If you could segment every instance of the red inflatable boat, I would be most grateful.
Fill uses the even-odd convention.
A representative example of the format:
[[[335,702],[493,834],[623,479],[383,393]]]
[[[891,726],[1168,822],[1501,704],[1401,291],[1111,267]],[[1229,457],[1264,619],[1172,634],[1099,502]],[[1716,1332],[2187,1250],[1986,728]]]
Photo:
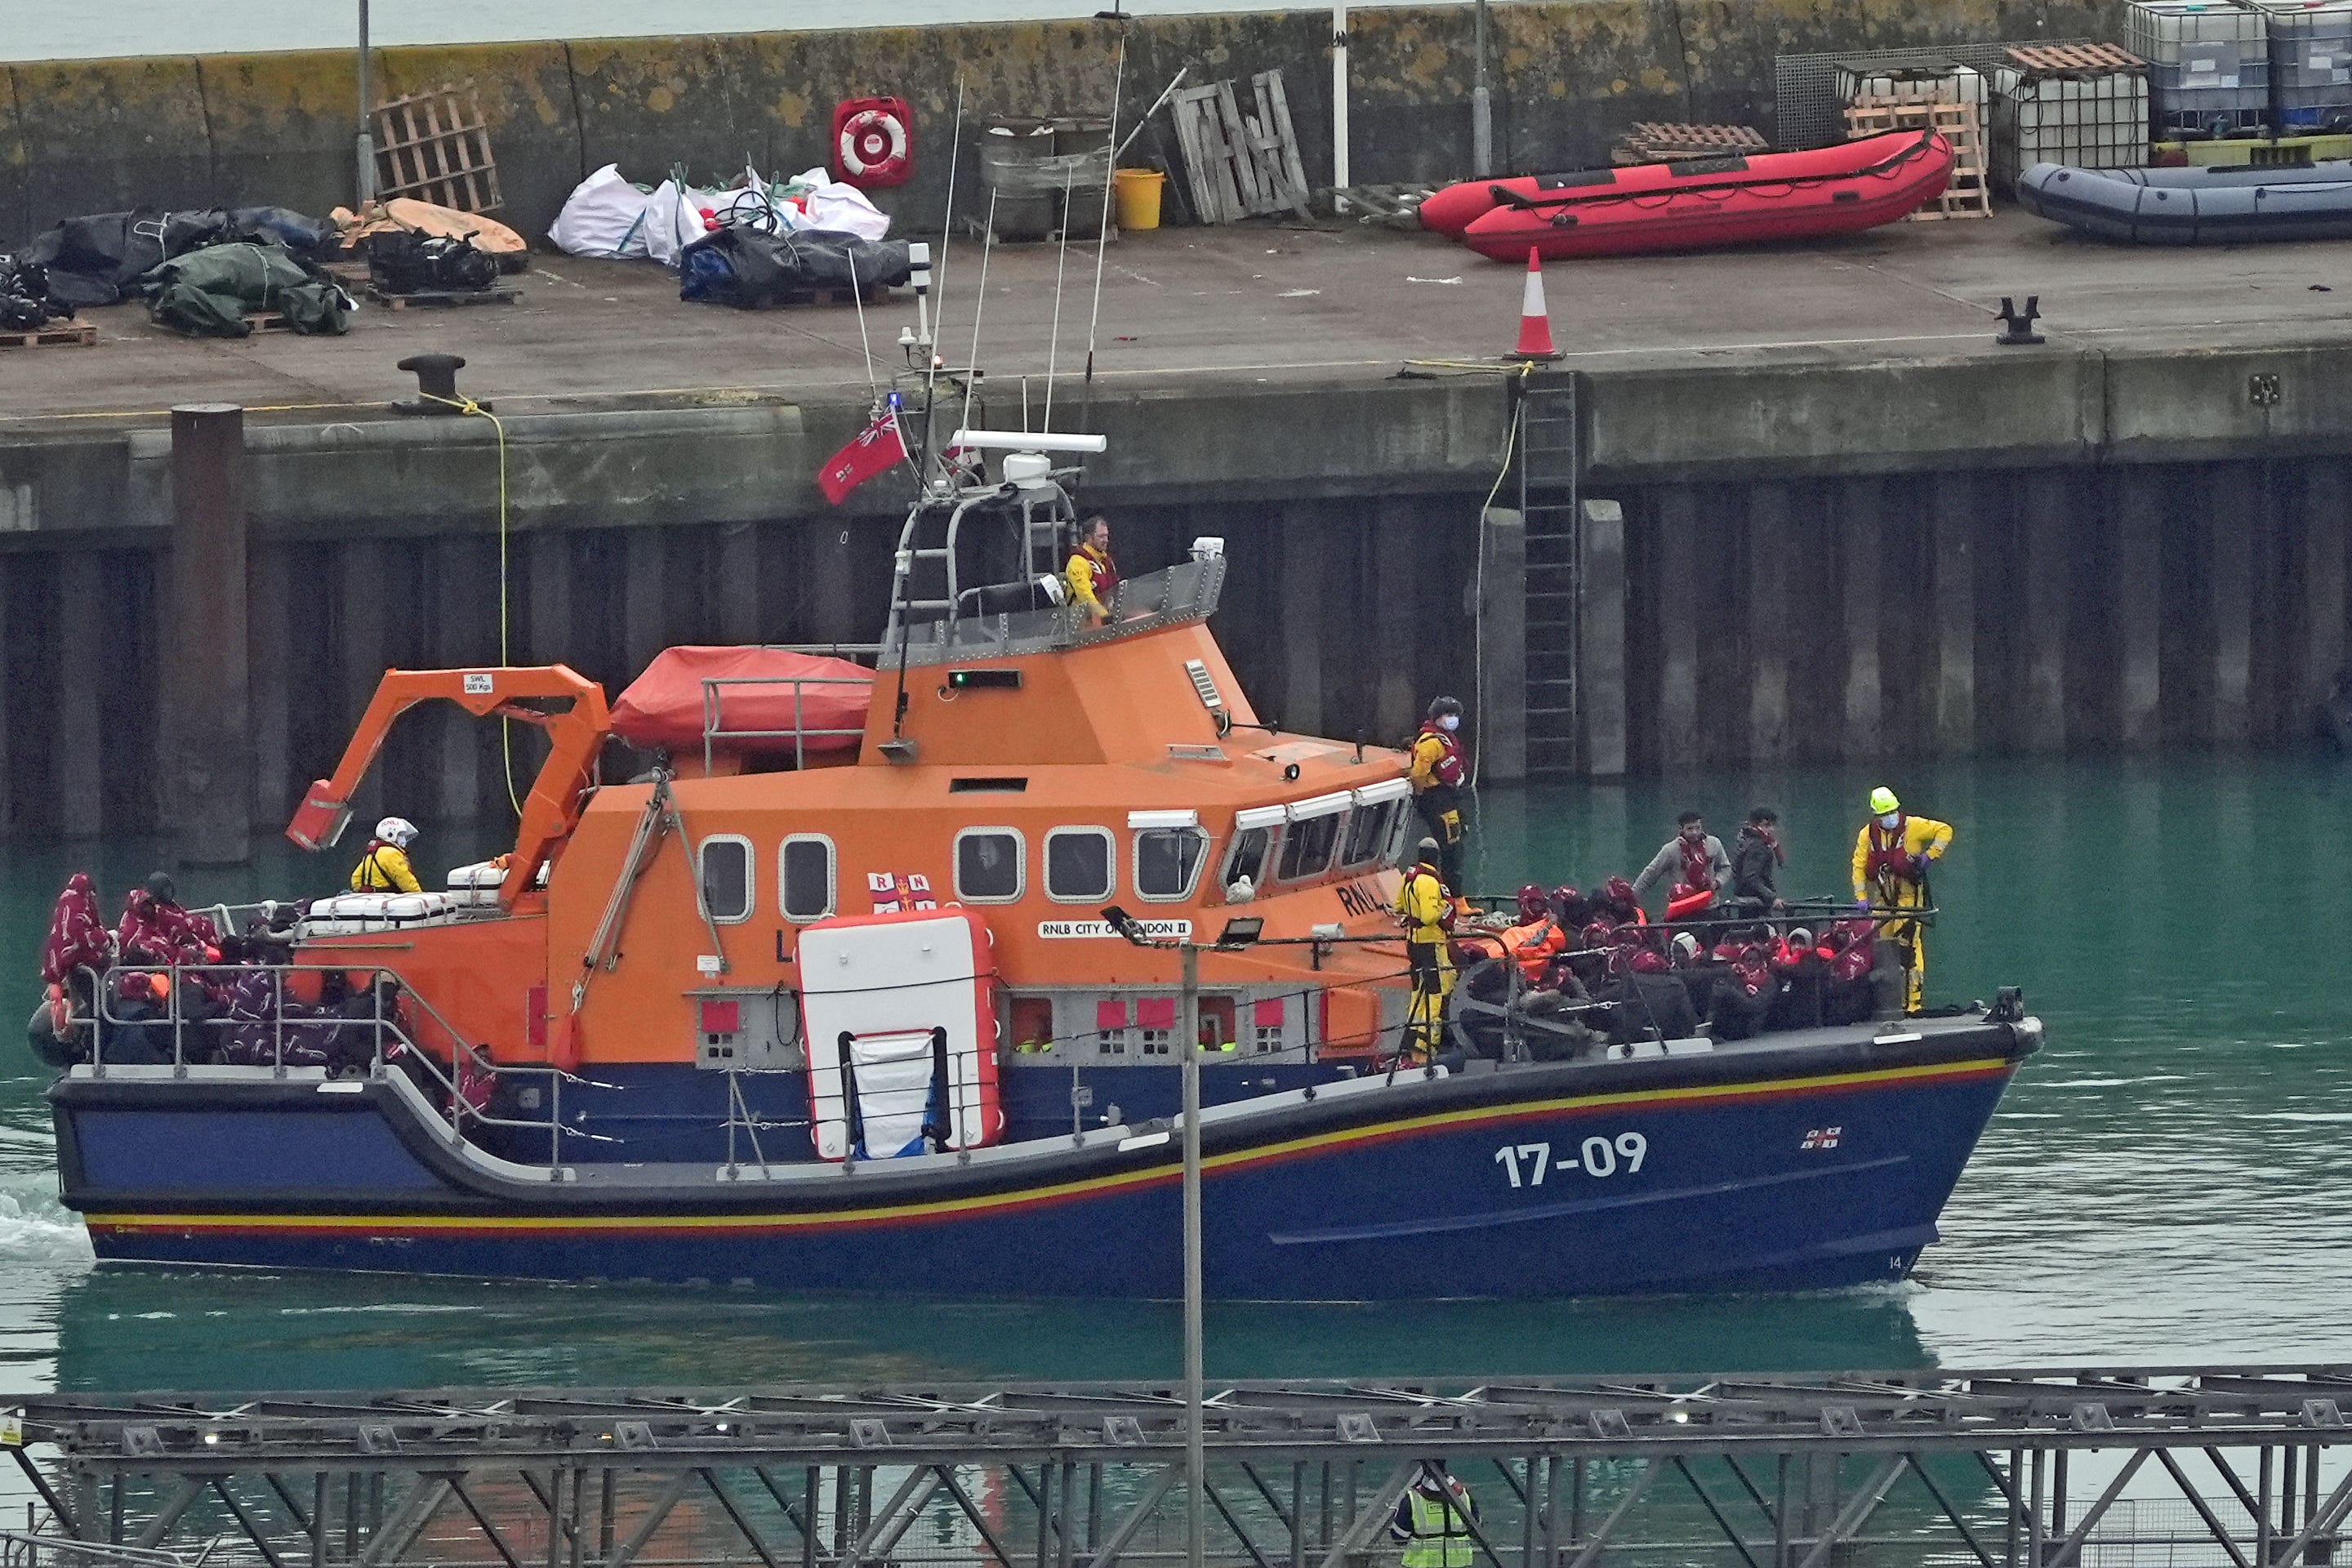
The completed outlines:
[[[1547,259],[1721,247],[1862,230],[1900,219],[1939,194],[1948,182],[1954,156],[1948,142],[1931,131],[1906,131],[1805,152],[1722,157],[1573,174],[1467,183],[1434,194],[1420,208],[1423,226],[1454,235],[1473,248],[1497,260],[1522,261],[1531,247]]]

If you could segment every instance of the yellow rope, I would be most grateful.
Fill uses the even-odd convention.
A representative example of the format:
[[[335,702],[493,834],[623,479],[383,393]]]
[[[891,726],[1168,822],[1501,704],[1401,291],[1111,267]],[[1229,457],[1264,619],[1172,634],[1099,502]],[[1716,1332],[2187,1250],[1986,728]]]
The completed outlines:
[[[461,415],[481,416],[492,425],[496,437],[499,465],[498,542],[499,549],[499,661],[501,667],[509,666],[509,501],[508,449],[502,423],[492,412],[467,396],[453,399],[420,390],[420,398],[452,407]],[[502,772],[511,807],[519,820],[522,813],[513,778],[509,720],[501,715]]]

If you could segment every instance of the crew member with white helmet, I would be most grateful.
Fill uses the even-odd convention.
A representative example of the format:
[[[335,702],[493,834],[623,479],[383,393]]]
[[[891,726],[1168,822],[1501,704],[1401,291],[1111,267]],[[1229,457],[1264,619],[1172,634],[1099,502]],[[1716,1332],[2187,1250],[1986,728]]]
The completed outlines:
[[[352,891],[417,893],[422,889],[405,852],[419,833],[415,825],[404,818],[389,816],[379,822],[362,857],[350,879]]]

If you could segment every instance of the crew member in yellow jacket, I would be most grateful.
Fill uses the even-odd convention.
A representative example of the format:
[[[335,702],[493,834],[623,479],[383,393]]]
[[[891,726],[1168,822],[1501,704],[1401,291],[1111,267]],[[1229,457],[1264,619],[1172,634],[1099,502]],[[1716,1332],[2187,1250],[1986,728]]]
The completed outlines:
[[[1087,628],[1097,627],[1108,622],[1121,579],[1110,550],[1110,527],[1107,518],[1096,513],[1081,524],[1079,543],[1068,559],[1064,573],[1068,601],[1081,612]]]
[[[404,818],[388,816],[380,822],[350,880],[351,889],[357,892],[394,892],[413,894],[420,891],[420,884],[412,868],[405,851],[417,837],[418,829]]]
[[[1947,823],[1906,813],[1892,789],[1881,784],[1871,793],[1870,817],[1858,835],[1853,858],[1852,874],[1856,901],[1867,911],[1923,908],[1929,905],[1927,868],[1949,848],[1955,830]],[[1916,1013],[1924,1005],[1924,933],[1916,919],[1882,918],[1880,935],[1898,944],[1907,973],[1906,1010]]]
[[[1434,1058],[1442,1043],[1444,1008],[1454,977],[1448,952],[1455,908],[1439,873],[1440,847],[1433,837],[1420,840],[1416,862],[1405,872],[1393,907],[1406,933],[1408,963],[1412,987],[1401,1052],[1410,1061],[1424,1063]]]

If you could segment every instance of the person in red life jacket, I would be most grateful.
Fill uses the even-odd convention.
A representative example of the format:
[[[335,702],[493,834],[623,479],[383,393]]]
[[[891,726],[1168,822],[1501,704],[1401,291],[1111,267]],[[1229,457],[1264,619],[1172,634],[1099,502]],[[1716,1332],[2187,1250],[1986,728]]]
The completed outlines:
[[[1763,942],[1747,935],[1728,939],[1717,944],[1713,955],[1717,961],[1714,993],[1708,1016],[1714,1024],[1713,1037],[1723,1040],[1749,1038],[1764,1028],[1780,984],[1770,966],[1768,949]]]
[[[1592,904],[1572,885],[1563,885],[1554,889],[1549,896],[1549,901],[1554,919],[1566,933],[1578,934],[1593,920]]]
[[[1927,877],[1929,867],[1948,850],[1955,832],[1949,824],[1906,813],[1892,789],[1882,784],[1870,796],[1871,816],[1858,834],[1853,858],[1852,878],[1858,908],[1864,912],[1923,909],[1929,905]],[[1906,1011],[1916,1013],[1924,1005],[1924,931],[1917,918],[1880,916],[1880,935],[1895,943],[1907,974]]]
[[[1599,898],[1599,914],[1613,924],[1644,925],[1648,918],[1639,903],[1633,885],[1622,876],[1612,876],[1604,883]]]
[[[1730,888],[1730,862],[1719,839],[1706,833],[1701,813],[1687,810],[1679,816],[1677,835],[1662,847],[1632,882],[1633,895],[1638,901],[1653,885],[1671,876],[1667,919],[1687,919],[1707,909]]]
[[[1428,834],[1441,847],[1440,872],[1450,893],[1459,896],[1464,890],[1464,865],[1466,853],[1466,831],[1463,813],[1463,795],[1469,772],[1459,733],[1465,710],[1456,698],[1443,695],[1431,702],[1426,718],[1411,744],[1410,781],[1414,806]]]
[[[1777,889],[1777,871],[1786,864],[1786,854],[1777,836],[1778,816],[1770,806],[1753,806],[1733,846],[1730,856],[1730,882],[1728,901],[1743,918],[1759,917],[1787,908]]]
[[[1518,915],[1517,924],[1530,924],[1538,920],[1548,918],[1549,911],[1549,900],[1543,889],[1537,883],[1522,884],[1517,895]]]
[[[1826,964],[1819,953],[1811,931],[1799,926],[1789,931],[1772,948],[1769,967],[1780,983],[1766,1026],[1776,1029],[1819,1026],[1822,1020],[1822,993],[1826,981]]]
[[[1088,628],[1103,626],[1112,617],[1121,577],[1110,550],[1110,526],[1108,518],[1098,513],[1088,517],[1079,526],[1079,542],[1066,563],[1065,578],[1070,604],[1080,611]]]

